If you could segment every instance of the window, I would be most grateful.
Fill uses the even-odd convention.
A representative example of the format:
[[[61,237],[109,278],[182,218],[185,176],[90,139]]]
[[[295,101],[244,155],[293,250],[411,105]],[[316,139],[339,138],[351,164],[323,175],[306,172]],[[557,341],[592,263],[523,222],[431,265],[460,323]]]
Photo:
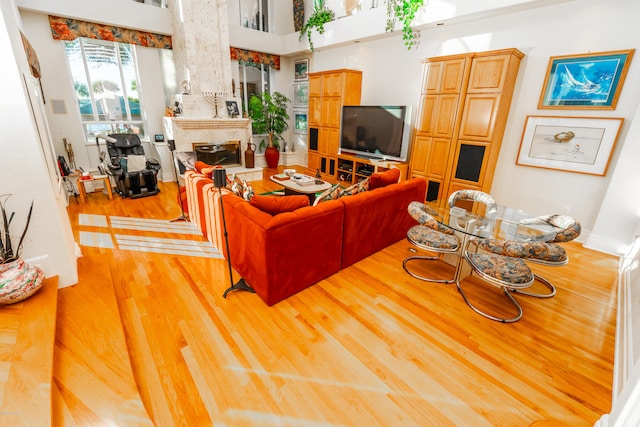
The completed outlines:
[[[248,111],[248,101],[252,94],[260,94],[264,92],[270,93],[270,89],[269,80],[270,82],[269,66],[262,64],[246,64],[239,63],[240,92],[244,111]]]
[[[100,133],[135,133],[144,139],[144,124],[142,116],[142,107],[139,92],[139,84],[134,45],[98,40],[79,38],[70,42],[66,42],[66,51],[74,84],[75,91],[88,143],[95,143],[95,136]]]
[[[266,32],[268,32],[268,0],[240,0],[239,5],[240,9],[241,25],[244,27]]]

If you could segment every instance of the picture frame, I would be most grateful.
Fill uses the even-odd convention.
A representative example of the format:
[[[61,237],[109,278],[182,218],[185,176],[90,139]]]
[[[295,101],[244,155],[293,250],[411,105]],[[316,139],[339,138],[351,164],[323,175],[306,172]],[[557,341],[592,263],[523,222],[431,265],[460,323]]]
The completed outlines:
[[[293,127],[294,133],[301,134],[306,134],[308,130],[308,115],[307,111],[294,111],[293,116]]]
[[[610,159],[623,123],[624,118],[581,117],[527,116],[518,154],[516,164],[543,168],[602,176],[606,174]]]
[[[635,49],[604,52],[559,56],[555,56],[550,58],[539,102],[538,109],[615,109]]]
[[[228,116],[232,118],[236,118],[240,116],[240,110],[239,110],[237,101],[233,100],[226,100],[226,105]]]
[[[294,87],[293,103],[294,107],[299,106],[305,107],[308,105],[309,87],[307,83],[297,83],[293,85]]]
[[[294,81],[308,81],[309,63],[309,58],[294,61]]]

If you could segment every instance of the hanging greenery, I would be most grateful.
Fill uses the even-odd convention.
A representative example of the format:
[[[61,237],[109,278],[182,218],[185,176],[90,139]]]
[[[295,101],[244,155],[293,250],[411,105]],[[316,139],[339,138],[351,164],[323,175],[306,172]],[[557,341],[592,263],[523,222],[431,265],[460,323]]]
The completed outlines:
[[[308,39],[311,51],[314,52],[314,48],[311,37],[314,28],[319,34],[324,34],[324,24],[331,21],[335,18],[335,13],[325,5],[324,0],[314,0],[314,11],[305,23],[300,31],[299,41],[306,34]]]
[[[403,41],[408,50],[412,48],[416,45],[419,34],[412,26],[414,20],[418,11],[429,0],[386,0],[387,6],[387,20],[386,31],[390,32],[394,30],[397,21],[402,22]]]

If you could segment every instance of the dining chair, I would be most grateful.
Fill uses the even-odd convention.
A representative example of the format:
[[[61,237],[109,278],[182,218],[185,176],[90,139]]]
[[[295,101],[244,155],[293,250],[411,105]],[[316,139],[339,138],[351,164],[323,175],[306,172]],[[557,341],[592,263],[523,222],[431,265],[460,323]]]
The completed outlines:
[[[408,212],[419,224],[410,228],[407,233],[407,240],[419,249],[438,254],[434,256],[424,255],[416,255],[405,258],[403,262],[403,269],[410,275],[415,278],[426,281],[438,283],[454,283],[456,279],[455,275],[450,279],[437,279],[424,276],[416,273],[409,268],[408,263],[415,260],[426,261],[432,261],[439,260],[442,254],[459,254],[460,245],[460,241],[452,229],[441,224],[434,217],[435,213],[428,205],[415,201],[409,204],[408,208]]]
[[[516,291],[520,292],[533,284],[534,277],[532,272],[522,258],[509,256],[509,250],[513,250],[512,243],[518,250],[522,250],[518,242],[504,241],[503,253],[499,253],[496,247],[494,252],[479,252],[480,248],[485,250],[485,246],[496,245],[495,239],[471,239],[464,251],[464,258],[471,268],[472,273],[484,282],[497,287],[502,290],[516,310],[516,315],[512,317],[500,317],[482,310],[472,303],[464,291],[460,280],[456,280],[456,287],[467,305],[475,312],[486,318],[503,323],[512,323],[521,319],[523,312],[521,307],[511,293]]]
[[[487,193],[483,192],[479,190],[474,190],[466,189],[464,190],[458,190],[454,192],[449,196],[448,203],[450,208],[454,208],[461,201],[479,202],[485,204],[487,209],[486,214],[489,214],[496,210],[497,206],[495,201],[492,196]]]
[[[579,221],[573,217],[567,215],[553,214],[541,216],[534,218],[541,223],[546,223],[551,225],[557,229],[555,238],[548,242],[549,248],[542,251],[535,251],[524,258],[525,261],[548,266],[563,266],[568,263],[569,258],[565,250],[557,243],[562,243],[571,241],[577,238],[581,232],[581,225]],[[547,279],[536,273],[535,272],[533,277],[549,289],[549,293],[520,292],[521,294],[539,298],[548,298],[553,297],[556,293],[556,286]]]

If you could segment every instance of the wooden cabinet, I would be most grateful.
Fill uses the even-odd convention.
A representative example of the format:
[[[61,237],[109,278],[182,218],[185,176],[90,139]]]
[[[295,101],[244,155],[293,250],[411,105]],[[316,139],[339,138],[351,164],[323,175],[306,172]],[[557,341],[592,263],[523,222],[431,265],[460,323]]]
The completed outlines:
[[[444,199],[454,191],[461,189],[477,189],[489,193],[505,128],[520,61],[524,54],[516,49],[503,50],[430,58],[424,61],[423,85],[410,162],[410,176],[421,176],[428,180],[427,200]]]
[[[312,73],[309,74],[309,133],[308,174],[314,174],[318,169],[324,178],[335,179],[337,171],[337,155],[340,143],[340,133],[342,105],[360,105],[361,95],[362,71],[342,69]]]

